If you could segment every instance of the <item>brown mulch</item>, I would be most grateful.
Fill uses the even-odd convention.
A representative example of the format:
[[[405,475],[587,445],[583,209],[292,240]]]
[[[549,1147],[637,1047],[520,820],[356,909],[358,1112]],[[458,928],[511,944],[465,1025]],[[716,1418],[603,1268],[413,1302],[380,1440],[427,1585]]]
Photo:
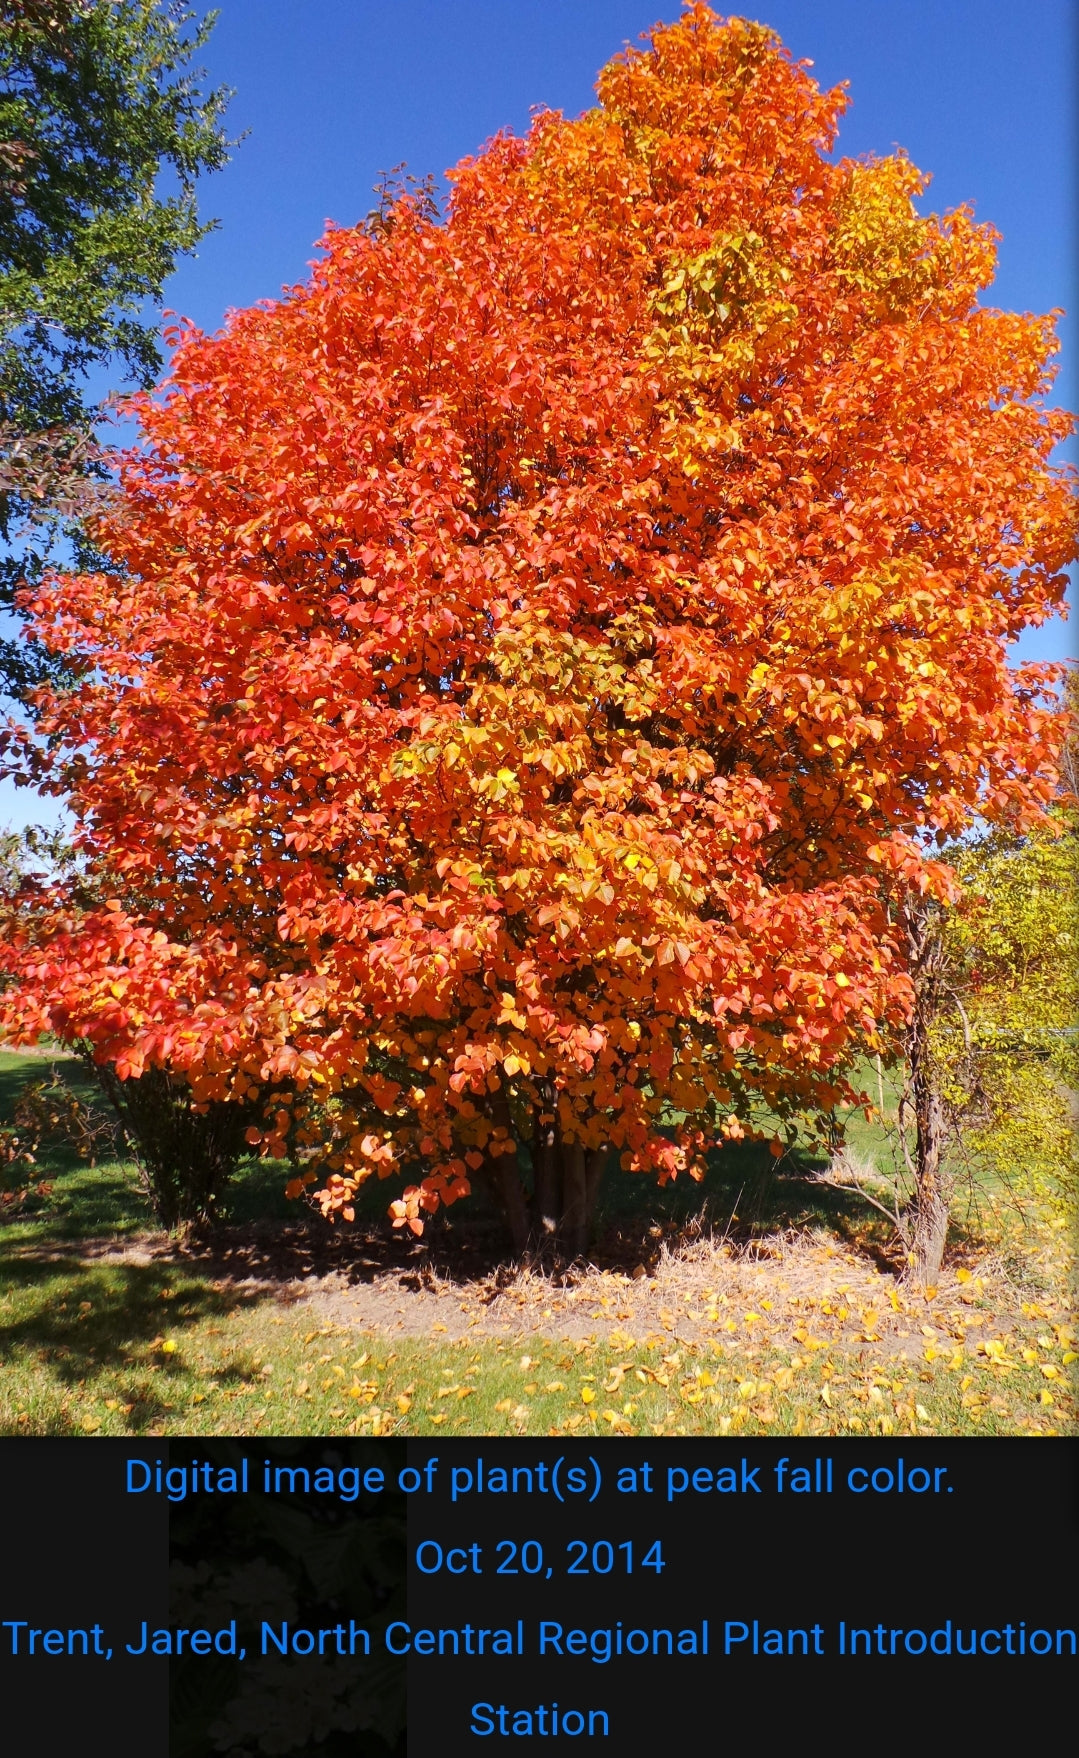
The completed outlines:
[[[1017,1333],[1030,1329],[1030,1291],[993,1258],[951,1268],[932,1299],[904,1292],[881,1254],[823,1233],[777,1234],[749,1241],[653,1228],[644,1240],[609,1239],[590,1262],[506,1264],[498,1258],[498,1237],[475,1229],[468,1242],[436,1238],[427,1242],[360,1228],[335,1232],[301,1222],[225,1227],[182,1246],[158,1233],[28,1247],[12,1255],[39,1259],[155,1264],[207,1273],[222,1292],[266,1292],[283,1305],[302,1309],[303,1320],[389,1335],[456,1339],[539,1335],[570,1340],[654,1336],[748,1344],[805,1331],[804,1347],[914,1355],[935,1335],[990,1325]]]

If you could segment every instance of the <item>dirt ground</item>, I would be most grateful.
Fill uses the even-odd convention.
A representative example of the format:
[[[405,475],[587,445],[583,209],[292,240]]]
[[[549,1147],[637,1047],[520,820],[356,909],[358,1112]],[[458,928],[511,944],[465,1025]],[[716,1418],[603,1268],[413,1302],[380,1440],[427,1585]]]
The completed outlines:
[[[988,1255],[951,1269],[932,1298],[903,1291],[890,1268],[824,1234],[777,1234],[746,1245],[709,1235],[658,1236],[631,1266],[613,1257],[570,1265],[500,1264],[474,1244],[452,1253],[404,1239],[358,1233],[330,1236],[301,1226],[264,1224],[221,1230],[206,1242],[181,1248],[157,1234],[79,1241],[79,1257],[112,1262],[168,1263],[207,1275],[221,1291],[264,1291],[303,1321],[401,1337],[463,1338],[641,1339],[651,1337],[691,1342],[743,1340],[763,1343],[788,1338],[800,1348],[859,1351],[872,1343],[876,1352],[914,1357],[933,1336],[991,1328],[1020,1336],[1034,1324],[1036,1292],[1004,1260]],[[67,1255],[60,1245],[32,1252],[36,1256]]]

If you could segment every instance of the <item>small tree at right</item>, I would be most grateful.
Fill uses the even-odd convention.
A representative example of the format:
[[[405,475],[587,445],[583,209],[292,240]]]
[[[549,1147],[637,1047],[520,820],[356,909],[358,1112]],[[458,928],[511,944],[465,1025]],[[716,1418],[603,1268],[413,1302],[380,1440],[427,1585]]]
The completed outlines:
[[[954,852],[953,865],[962,892],[952,905],[921,898],[907,907],[906,928],[915,999],[907,1040],[907,1076],[900,1117],[901,1136],[914,1186],[913,1202],[906,1218],[907,1278],[922,1286],[934,1286],[939,1277],[957,1178],[979,1172],[1002,1184],[1011,1199],[1035,1199],[1064,1215],[1074,1209],[1079,1182],[1079,1139],[1075,1128],[1079,1073],[1079,828],[1074,809],[1060,808],[1047,828],[1020,835],[998,829]]]

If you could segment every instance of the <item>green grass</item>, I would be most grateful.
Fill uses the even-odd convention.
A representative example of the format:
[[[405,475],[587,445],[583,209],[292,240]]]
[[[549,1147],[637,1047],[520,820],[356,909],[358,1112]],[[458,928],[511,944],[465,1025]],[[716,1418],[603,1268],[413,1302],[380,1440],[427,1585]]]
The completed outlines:
[[[838,1347],[811,1324],[808,1345],[792,1335],[806,1329],[803,1313],[779,1315],[758,1342],[743,1322],[736,1336],[690,1346],[673,1335],[569,1342],[525,1335],[522,1339],[390,1339],[339,1326],[306,1328],[303,1312],[286,1315],[263,1293],[222,1294],[197,1275],[162,1266],[94,1267],[66,1257],[23,1276],[0,1297],[0,1331],[4,1360],[0,1433],[135,1435],[273,1433],[277,1434],[598,1433],[972,1433],[1059,1432],[1073,1420],[1074,1404],[1068,1390],[1068,1328],[1029,1312],[1047,1340],[1024,1362],[1013,1338],[1001,1338],[1003,1361],[938,1327],[933,1360],[898,1361],[883,1349]]]
[[[458,1344],[437,1333],[404,1339],[314,1322],[302,1306],[284,1306],[271,1285],[239,1290],[198,1261],[165,1256],[120,1261],[98,1254],[98,1243],[147,1233],[152,1223],[134,1171],[115,1161],[89,1168],[68,1150],[50,1149],[37,1169],[53,1188],[0,1225],[0,1433],[148,1435],[385,1433],[596,1434],[1061,1433],[1074,1427],[1074,1338],[1060,1265],[1059,1234],[1004,1229],[994,1246],[999,1260],[1007,1244],[1027,1282],[992,1285],[972,1276],[949,1304],[916,1306],[903,1320],[918,1349],[913,1359],[900,1359],[866,1313],[848,1312],[827,1289],[759,1302],[762,1310],[746,1314],[721,1297],[701,1318],[710,1336],[686,1342],[675,1315],[653,1334],[563,1341],[526,1331],[516,1338],[470,1335]],[[742,1239],[795,1227],[872,1251],[886,1239],[887,1223],[848,1194],[812,1183],[809,1163],[772,1164],[745,1147],[717,1154],[703,1188],[681,1181],[664,1191],[625,1176],[609,1180],[603,1219],[610,1239],[640,1240],[652,1226],[674,1227],[705,1199],[714,1225]],[[239,1174],[227,1210],[232,1221],[297,1214],[283,1199],[281,1169],[251,1165]],[[0,1054],[0,1122],[27,1075],[48,1071],[42,1060]],[[972,1227],[958,1234],[960,1250],[988,1244]]]

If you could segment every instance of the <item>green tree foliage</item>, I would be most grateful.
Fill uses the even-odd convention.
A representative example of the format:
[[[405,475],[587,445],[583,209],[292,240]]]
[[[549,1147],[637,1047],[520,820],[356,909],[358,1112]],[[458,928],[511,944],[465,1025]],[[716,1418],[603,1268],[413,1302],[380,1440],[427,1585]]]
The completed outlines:
[[[1070,671],[1060,707],[1071,725],[1061,764],[1062,794],[1050,828],[1024,837],[995,833],[956,853],[954,864],[964,889],[958,905],[944,917],[942,938],[949,979],[934,1036],[943,1097],[964,1155],[1005,1181],[1015,1196],[1035,1195],[1061,1212],[1074,1210],[1079,1193],[1079,775],[1079,672]]]
[[[950,852],[959,890],[951,904],[925,898],[912,903],[907,923],[916,1003],[907,1035],[905,1088],[900,1109],[900,1142],[914,1190],[905,1214],[895,1213],[907,1253],[909,1279],[926,1287],[937,1283],[957,1186],[966,1178],[999,1193],[1021,1209],[1032,1202],[1055,1211],[1057,1221],[1074,1212],[1079,1193],[1079,959],[1079,820],[1068,802],[1055,809],[1045,827],[1020,835],[998,829]]]
[[[59,533],[78,539],[78,518],[100,466],[95,463],[87,374],[117,368],[128,382],[149,386],[161,367],[156,323],[145,308],[161,302],[163,286],[178,257],[191,252],[210,226],[197,218],[195,183],[201,173],[221,167],[228,154],[221,118],[229,93],[204,90],[192,61],[213,27],[214,14],[192,30],[194,14],[183,5],[148,0],[0,0],[0,604],[10,609],[19,581],[38,574]],[[0,646],[0,682],[20,695],[38,678],[44,659],[20,642]]]
[[[1042,833],[1019,839],[994,836],[963,852],[955,862],[965,890],[960,904],[945,918],[943,937],[952,977],[934,1036],[944,1101],[955,1123],[964,1152],[1007,1181],[1017,1194],[1035,1192],[1059,1204],[1075,1203],[1077,1162],[1073,1110],[1079,1090],[1079,840],[1075,821],[1061,825],[1061,835]]]
[[[200,222],[196,204],[196,179],[226,163],[228,143],[221,123],[229,92],[207,89],[193,59],[208,39],[216,14],[198,24],[187,6],[150,0],[0,0],[0,607],[11,609],[21,581],[38,577],[65,536],[81,565],[93,558],[79,525],[104,477],[92,436],[96,410],[88,395],[88,375],[115,370],[129,384],[151,386],[162,367],[155,311],[178,258],[193,251],[214,222]],[[158,1213],[168,1226],[206,1215],[242,1144],[241,1115],[209,1116],[155,1072],[154,1080],[133,1083],[116,1107]],[[0,839],[0,885],[43,866],[54,870],[70,858],[59,837],[35,831]],[[19,696],[63,666],[34,645],[0,640],[0,687]],[[95,1067],[113,1103],[118,1098]]]
[[[896,1181],[890,1209],[863,1189],[861,1194],[894,1218],[906,1255],[908,1279],[924,1287],[938,1281],[957,1189],[964,1181],[982,1191],[995,1189],[1020,1211],[1032,1203],[1054,1213],[1058,1225],[1074,1215],[1079,1195],[1079,671],[1067,675],[1059,706],[1063,730],[1057,802],[1040,824],[1021,831],[1000,824],[943,852],[956,884],[951,899],[910,891],[902,911],[914,1000],[900,1059],[903,1081],[895,1146]],[[853,1163],[840,1156],[846,1177]]]

